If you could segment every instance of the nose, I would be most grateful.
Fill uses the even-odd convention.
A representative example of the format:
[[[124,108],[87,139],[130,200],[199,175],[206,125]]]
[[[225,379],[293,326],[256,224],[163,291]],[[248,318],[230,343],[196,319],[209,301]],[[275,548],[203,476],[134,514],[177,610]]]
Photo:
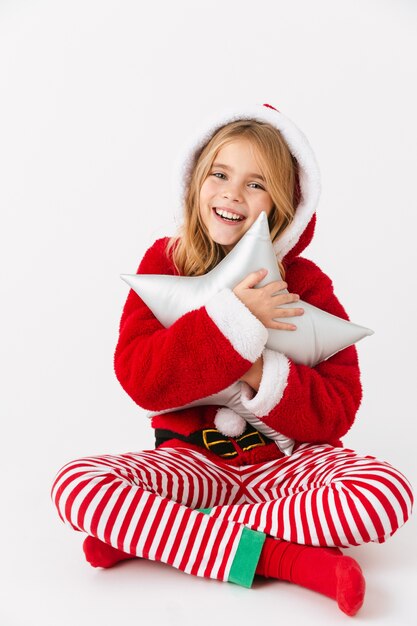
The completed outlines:
[[[235,183],[234,185],[231,181],[228,181],[228,185],[227,186],[225,190],[224,188],[223,195],[224,197],[229,199],[230,200],[235,200],[239,202],[242,200],[242,192],[239,185]]]

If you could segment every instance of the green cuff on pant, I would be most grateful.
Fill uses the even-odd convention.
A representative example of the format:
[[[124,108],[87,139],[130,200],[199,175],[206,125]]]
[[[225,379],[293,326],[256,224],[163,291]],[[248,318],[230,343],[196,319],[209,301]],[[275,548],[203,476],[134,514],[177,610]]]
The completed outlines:
[[[266,538],[265,533],[260,532],[244,527],[242,532],[237,551],[234,558],[229,575],[228,581],[249,588],[251,587],[264,542]]]

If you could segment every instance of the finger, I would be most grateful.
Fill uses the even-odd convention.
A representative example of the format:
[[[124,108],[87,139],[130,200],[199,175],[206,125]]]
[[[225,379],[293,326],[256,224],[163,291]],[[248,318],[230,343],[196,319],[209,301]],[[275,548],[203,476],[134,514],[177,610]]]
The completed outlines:
[[[273,296],[274,298],[274,302],[275,306],[279,306],[283,304],[286,304],[296,302],[300,300],[300,296],[298,294],[284,293],[280,293],[282,294],[277,294]]]
[[[277,322],[273,320],[271,320],[270,325],[266,327],[273,329],[282,330],[296,330],[297,326],[296,325],[282,322]]]
[[[279,292],[281,292],[286,289],[287,289],[288,285],[285,281],[273,281],[264,286],[264,288],[267,292],[270,295],[274,295]]]
[[[255,285],[259,283],[266,275],[268,272],[268,270],[264,268],[257,271],[252,272],[245,277],[237,286],[241,288],[251,288]]]
[[[277,317],[286,317],[299,316],[304,314],[304,309],[298,308],[286,308],[274,307],[274,318]]]

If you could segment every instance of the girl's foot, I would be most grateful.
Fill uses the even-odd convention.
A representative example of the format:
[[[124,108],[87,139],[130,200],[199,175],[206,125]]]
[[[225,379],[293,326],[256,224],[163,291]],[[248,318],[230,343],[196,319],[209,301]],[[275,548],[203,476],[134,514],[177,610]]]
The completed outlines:
[[[363,604],[365,591],[365,581],[360,567],[354,559],[343,555],[339,548],[325,548],[305,546],[267,537],[264,544],[257,568],[256,573],[262,576],[275,578],[295,583],[323,594],[336,600],[340,609],[349,616],[355,615]]]
[[[356,614],[363,604],[365,592],[365,580],[361,569],[358,563],[352,557],[344,556],[338,560],[336,568],[336,577],[337,581],[336,592],[336,598],[339,608],[348,615],[352,616]]]
[[[135,556],[128,554],[113,547],[92,536],[87,536],[83,543],[83,548],[85,555],[87,561],[94,567],[109,568],[121,561],[136,558]]]

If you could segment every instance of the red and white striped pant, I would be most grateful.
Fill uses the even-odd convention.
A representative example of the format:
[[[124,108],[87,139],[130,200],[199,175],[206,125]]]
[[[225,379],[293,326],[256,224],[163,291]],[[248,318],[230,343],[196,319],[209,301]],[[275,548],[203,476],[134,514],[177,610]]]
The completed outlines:
[[[148,559],[162,561],[190,574],[235,582],[250,587],[266,534],[305,545],[346,547],[372,541],[383,542],[407,521],[412,509],[413,497],[409,481],[395,468],[370,456],[360,456],[352,450],[324,445],[302,444],[291,456],[258,464],[235,467],[188,448],[165,448],[113,456],[87,457],[68,463],[59,471],[52,489],[52,497],[63,521],[125,552]]]

